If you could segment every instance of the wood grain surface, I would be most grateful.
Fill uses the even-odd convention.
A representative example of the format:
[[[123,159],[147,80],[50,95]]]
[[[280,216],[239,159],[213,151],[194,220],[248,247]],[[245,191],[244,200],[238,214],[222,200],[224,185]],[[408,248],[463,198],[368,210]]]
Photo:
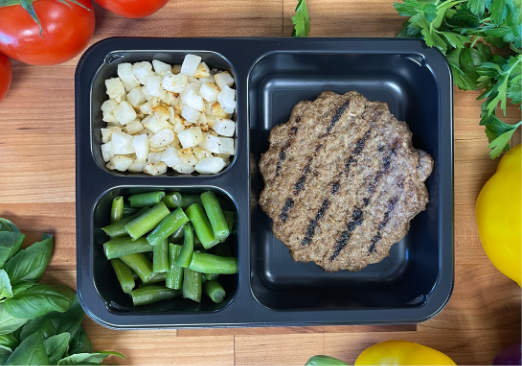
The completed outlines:
[[[487,158],[487,140],[479,123],[480,103],[475,100],[479,93],[455,91],[455,290],[447,307],[433,319],[418,325],[268,328],[141,331],[115,331],[104,328],[89,320],[84,321],[96,349],[120,351],[127,355],[127,360],[112,360],[121,364],[187,365],[302,365],[313,354],[330,354],[352,363],[360,351],[375,342],[391,339],[402,339],[420,342],[448,353],[458,364],[489,364],[497,351],[512,343],[520,342],[521,300],[520,288],[502,275],[491,265],[481,247],[475,225],[474,202],[481,186],[494,171],[497,163]],[[56,250],[45,280],[75,285],[75,229],[74,72],[78,57],[61,65],[45,67],[32,67],[15,62],[12,89],[0,106],[0,216],[10,217],[34,240],[45,230],[56,234]],[[93,42],[111,36],[157,36],[178,37],[201,36],[287,36],[291,31],[291,20],[296,0],[171,0],[164,9],[147,19],[129,20],[116,16],[96,7],[97,28]],[[313,36],[366,36],[391,37],[395,35],[403,21],[394,11],[391,0],[308,0],[311,15]],[[507,120],[513,122],[521,117],[512,108]]]

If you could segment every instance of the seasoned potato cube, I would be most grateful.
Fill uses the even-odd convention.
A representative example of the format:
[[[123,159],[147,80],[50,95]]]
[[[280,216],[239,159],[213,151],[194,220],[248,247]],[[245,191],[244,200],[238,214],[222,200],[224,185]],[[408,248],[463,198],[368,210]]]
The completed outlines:
[[[197,147],[192,148],[194,155],[198,161],[205,158],[213,156],[212,155],[212,154],[206,150],[199,146],[195,146]]]
[[[153,74],[152,68],[152,64],[148,61],[145,61],[141,62],[133,63],[132,68],[133,73],[136,78],[141,84],[145,85],[148,77]]]
[[[201,60],[201,57],[195,55],[189,54],[187,54],[184,59],[183,63],[182,63],[180,72],[183,74],[192,76],[195,74]]]
[[[148,101],[144,103],[139,107],[140,112],[144,114],[152,114],[153,112],[152,107],[152,103],[149,101]]]
[[[207,134],[204,138],[202,144],[201,142],[201,146],[207,150],[212,153],[219,154],[225,154],[232,155],[235,153],[234,142],[233,138],[224,137],[220,137]]]
[[[201,159],[195,167],[195,169],[198,173],[203,174],[215,174],[222,170],[225,166],[226,165],[225,161],[221,158],[217,157],[209,157],[207,158]]]
[[[210,70],[208,66],[205,62],[201,62],[198,66],[194,75],[194,77],[201,79],[204,78],[208,78],[210,75]]]
[[[114,117],[114,112],[116,108],[118,105],[114,100],[110,99],[107,99],[101,106],[102,116],[102,120],[108,123],[113,123],[117,122],[115,115]]]
[[[143,119],[142,122],[145,128],[146,128],[153,133],[155,133],[163,129],[168,128],[169,128],[169,124],[168,122],[164,120],[160,120],[156,115],[150,115]]]
[[[201,97],[202,97],[207,101],[211,103],[215,102],[217,100],[217,96],[219,92],[219,90],[216,84],[210,82],[206,82],[201,85],[200,92]]]
[[[168,109],[169,108],[163,105],[157,105],[157,106],[152,107],[153,113],[158,119],[162,121],[166,121],[170,118],[170,114]]]
[[[143,89],[144,90],[144,94],[153,97],[158,97],[160,96],[161,86],[161,76],[155,75],[150,75],[146,78],[145,83],[145,85]]]
[[[162,87],[166,90],[175,93],[182,93],[185,89],[188,83],[188,76],[181,74],[168,74],[163,77],[162,83]]]
[[[155,59],[152,62],[153,67],[155,72],[158,74],[162,75],[171,72],[171,68],[170,64],[168,64],[159,60]]]
[[[109,142],[111,140],[113,132],[121,132],[121,128],[120,127],[116,127],[112,126],[111,127],[103,128],[101,128],[102,142],[105,143]]]
[[[132,135],[136,134],[140,132],[144,129],[143,125],[137,120],[136,120],[127,124],[124,128],[125,132]]]
[[[187,122],[191,123],[195,123],[199,120],[200,114],[199,110],[194,109],[189,106],[185,104],[182,107],[181,115]]]
[[[112,153],[114,155],[123,155],[130,154],[134,153],[134,148],[132,144],[133,138],[134,137],[122,132],[113,132],[111,141]]]
[[[106,79],[105,82],[106,89],[106,93],[109,97],[109,98],[114,100],[119,103],[125,98],[125,90],[122,82],[120,78],[119,77],[115,77],[115,78]]]
[[[129,91],[127,95],[127,99],[130,104],[134,107],[137,108],[143,103],[146,101],[145,96],[142,91],[142,87],[136,87]]]
[[[145,133],[140,135],[134,136],[133,139],[132,144],[135,151],[136,156],[138,160],[147,160],[149,153],[149,144],[148,137]]]
[[[125,156],[119,155],[117,156],[113,156],[110,161],[115,170],[117,170],[121,172],[123,172],[127,171],[130,165],[132,164],[133,160],[132,158]]]
[[[115,108],[114,115],[115,118],[120,124],[125,125],[130,122],[136,119],[137,116],[135,111],[131,105],[127,102],[123,101]]]
[[[229,86],[224,86],[221,90],[217,97],[218,102],[219,102],[223,109],[226,113],[233,113],[236,107],[235,94],[235,90],[228,87]]]
[[[137,159],[132,162],[132,164],[128,167],[128,171],[134,173],[141,173],[143,170],[146,163],[146,161],[142,160],[137,160]]]
[[[211,113],[210,113],[213,117],[220,118],[229,118],[230,114],[224,111],[224,110],[221,105],[217,102],[211,106]]]
[[[112,145],[110,141],[109,142],[102,144],[101,147],[102,157],[105,162],[109,162],[112,156],[113,156],[112,151]]]
[[[131,90],[137,86],[139,86],[139,83],[134,74],[132,70],[132,65],[129,63],[120,63],[122,64],[118,64],[117,71],[117,73],[123,84],[127,92]]]
[[[145,173],[153,176],[160,175],[166,173],[167,169],[167,167],[165,163],[161,162],[157,162],[153,163],[149,163],[145,164],[143,171]]]
[[[202,142],[203,140],[203,135],[200,128],[198,127],[192,127],[178,133],[178,138],[183,148],[188,148],[196,146]]]
[[[194,166],[188,163],[180,158],[179,151],[173,148],[174,147],[170,147],[162,153],[161,161],[165,163],[168,166],[172,168],[176,171],[183,174],[191,174],[194,170]]]
[[[215,81],[221,90],[222,89],[226,86],[230,87],[234,84],[234,80],[230,73],[228,71],[224,71],[216,74],[214,76]]]
[[[152,148],[163,148],[167,146],[173,142],[174,140],[174,133],[172,130],[168,129],[162,129],[156,133],[151,137],[149,141]]]
[[[195,89],[188,89],[182,96],[182,103],[183,103],[196,110],[201,111],[203,110],[203,99],[193,90]]]
[[[219,135],[230,137],[234,136],[235,132],[236,126],[235,122],[229,119],[218,119],[214,122],[213,127],[214,131]]]

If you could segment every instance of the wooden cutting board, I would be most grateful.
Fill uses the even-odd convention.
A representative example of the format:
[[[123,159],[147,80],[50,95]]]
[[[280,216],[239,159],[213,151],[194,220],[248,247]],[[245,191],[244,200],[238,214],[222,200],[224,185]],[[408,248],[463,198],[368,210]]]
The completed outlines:
[[[454,293],[447,307],[437,317],[418,325],[261,328],[151,331],[115,331],[104,328],[87,319],[85,324],[96,349],[120,351],[127,355],[127,360],[112,360],[124,364],[182,365],[302,365],[313,354],[328,354],[353,362],[359,352],[371,343],[390,339],[402,339],[420,342],[447,352],[458,364],[489,364],[495,353],[508,344],[520,341],[520,287],[500,274],[489,262],[480,245],[474,219],[474,202],[481,186],[494,171],[496,163],[487,157],[487,142],[482,127],[478,126],[480,103],[475,100],[479,93],[455,91],[455,218],[456,272]],[[10,217],[35,241],[44,231],[56,234],[56,250],[45,280],[75,285],[75,223],[74,72],[78,57],[61,65],[45,67],[36,67],[14,63],[13,85],[8,96],[0,105],[0,216]],[[129,20],[116,16],[96,7],[97,28],[93,42],[110,36],[288,36],[291,32],[290,18],[297,2],[293,0],[171,0],[165,8],[147,19]],[[404,20],[395,14],[391,0],[308,0],[312,21],[312,36],[358,36],[393,37]],[[515,109],[511,109],[507,121],[514,122],[520,118]]]

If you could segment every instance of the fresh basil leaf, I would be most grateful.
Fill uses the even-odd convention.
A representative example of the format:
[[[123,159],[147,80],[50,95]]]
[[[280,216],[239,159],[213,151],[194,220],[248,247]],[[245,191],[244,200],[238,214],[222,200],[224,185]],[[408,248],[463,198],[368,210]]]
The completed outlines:
[[[4,365],[6,361],[9,357],[12,352],[12,348],[8,347],[9,346],[0,345],[0,364],[3,365]]]
[[[26,237],[25,235],[19,232],[13,231],[0,231],[0,268],[4,266],[5,262],[15,254],[17,253]]]
[[[93,349],[92,344],[84,328],[82,326],[71,340],[69,347],[68,354],[73,355],[71,354],[84,353],[92,353]]]
[[[6,310],[5,302],[0,304],[0,335],[6,335],[14,332],[21,327],[27,322],[27,319],[14,317],[9,313]]]
[[[16,225],[11,221],[5,218],[1,218],[0,216],[0,231],[16,232],[20,232],[20,231]]]
[[[22,327],[20,334],[20,338],[22,339],[39,330],[45,338],[58,334],[57,330],[59,325],[59,318],[55,315],[61,313],[52,312],[47,314],[29,321]]]
[[[15,348],[18,343],[18,339],[13,335],[11,334],[7,334],[5,335],[0,335],[0,345],[3,346],[8,347],[12,349]]]
[[[80,331],[82,322],[84,317],[84,313],[78,300],[77,296],[74,297],[69,309],[64,313],[60,314],[55,312],[55,316],[58,317],[58,323],[57,332],[67,332],[71,334],[71,338],[75,337],[78,332]]]
[[[0,301],[9,298],[13,297],[13,293],[10,280],[8,275],[6,271],[2,269],[0,269]]]
[[[126,358],[121,353],[108,351],[101,351],[103,352],[89,353],[83,353],[73,354],[62,359],[58,361],[57,365],[78,365],[76,364],[85,365],[100,365],[107,357],[112,356],[116,356],[122,358]]]
[[[20,251],[7,261],[5,268],[13,285],[22,281],[33,280],[38,280],[44,272],[50,260],[53,249],[53,240],[51,235],[44,234],[41,241],[33,244],[30,246]]]
[[[48,365],[49,363],[44,344],[44,340],[42,334],[37,332],[24,339],[11,354],[7,360],[5,365]]]
[[[48,313],[52,311],[65,312],[70,306],[74,298],[74,292],[70,289],[64,286],[53,286],[41,284],[37,284],[1,304],[5,306],[5,311],[14,317],[30,320]]]
[[[71,337],[69,333],[65,332],[50,337],[44,340],[44,344],[45,348],[50,364],[55,364],[64,356],[67,351]]]
[[[310,18],[306,2],[306,0],[299,0],[295,10],[295,15],[292,16],[292,20],[294,27],[292,36],[297,37],[307,37],[310,31]]]

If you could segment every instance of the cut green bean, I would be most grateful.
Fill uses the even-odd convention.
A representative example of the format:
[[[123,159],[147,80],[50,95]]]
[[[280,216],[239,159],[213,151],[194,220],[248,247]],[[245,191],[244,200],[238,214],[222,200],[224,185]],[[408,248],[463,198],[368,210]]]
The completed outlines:
[[[160,241],[157,245],[153,247],[153,273],[165,273],[169,270],[168,242],[167,239],[163,239],[165,240]]]
[[[154,246],[158,245],[161,241],[165,240],[177,230],[188,222],[189,220],[183,209],[179,208],[174,211],[166,216],[161,221],[154,229],[154,230],[147,235],[147,240],[150,244]]]
[[[143,283],[149,284],[153,284],[158,283],[165,282],[166,278],[166,273],[154,273],[153,271],[153,274],[151,278],[147,281]]]
[[[219,274],[209,273],[205,273],[204,276],[205,281],[208,281],[217,280],[219,276]]]
[[[123,215],[126,216],[134,214],[140,210],[138,208],[134,208],[126,206],[124,206],[123,211]]]
[[[205,291],[208,297],[215,303],[221,303],[224,299],[226,295],[226,293],[224,289],[218,281],[214,280],[210,280],[205,283]]]
[[[124,212],[124,199],[122,196],[118,196],[113,199],[112,203],[111,212],[111,223],[116,223],[122,219]]]
[[[196,234],[202,245],[205,249],[209,249],[219,243],[219,241],[214,235],[213,231],[205,213],[202,206],[198,203],[194,203],[186,209],[187,214],[194,227]]]
[[[165,284],[167,288],[176,289],[181,289],[182,285],[183,277],[183,268],[176,264],[176,259],[180,254],[182,249],[181,245],[169,244],[169,252],[170,266],[166,277]]]
[[[133,241],[130,237],[126,236],[124,237],[120,237],[114,238],[104,243],[103,247],[105,255],[109,260],[131,254],[149,252],[153,250],[153,247],[149,244],[145,238],[141,238],[135,241]]]
[[[179,295],[179,291],[165,288],[160,286],[154,285],[147,285],[134,290],[131,293],[132,298],[134,306],[144,305],[166,300],[173,299]]]
[[[168,207],[172,209],[180,207],[182,207],[182,195],[178,192],[171,192],[166,195],[163,199],[164,202],[167,206]]]
[[[149,192],[137,194],[132,195],[128,197],[129,202],[131,207],[136,208],[152,206],[160,202],[165,196],[165,192],[161,191],[157,191],[155,192]]]
[[[207,216],[211,225],[215,238],[221,242],[222,242],[229,236],[230,232],[228,225],[218,199],[214,193],[215,192],[209,191],[202,193],[200,197]]]
[[[143,210],[135,213],[129,216],[125,216],[120,220],[116,223],[113,223],[102,228],[102,229],[105,233],[107,235],[112,238],[127,235],[127,231],[125,229],[125,225],[130,222],[136,218],[142,213],[146,210],[145,209]]]
[[[124,293],[128,294],[132,291],[135,286],[135,282],[134,280],[133,273],[120,259],[115,259],[110,261],[114,270],[119,283]]]
[[[179,239],[183,238],[184,228],[184,226],[181,227],[177,229],[170,237],[170,239],[177,242]]]
[[[186,268],[190,265],[194,248],[194,232],[191,224],[187,223],[184,227],[184,243],[180,254],[176,260],[176,264],[181,267]]]
[[[125,225],[125,229],[130,236],[135,240],[139,238],[151,230],[167,216],[170,212],[162,201],[151,208],[142,213],[137,217],[132,220]]]
[[[154,275],[152,269],[152,265],[148,259],[147,259],[143,253],[135,253],[137,254],[132,254],[120,257],[120,259],[129,267],[136,273],[142,282],[147,282],[152,279]]]
[[[198,272],[193,271],[188,268],[184,269],[183,292],[183,297],[192,300],[196,302],[201,302],[202,286],[202,274]]]
[[[224,257],[218,256],[211,254],[206,253],[194,252],[192,258],[189,268],[191,270],[203,273],[222,274],[234,274],[238,272],[238,267],[236,258],[232,257]]]
[[[230,233],[232,233],[234,228],[235,214],[233,211],[225,210],[224,209],[224,213],[228,228],[229,228]]]
[[[183,194],[182,197],[182,202],[181,206],[182,208],[186,208],[191,205],[195,203],[197,203],[201,204],[201,200],[199,195],[197,194]]]

